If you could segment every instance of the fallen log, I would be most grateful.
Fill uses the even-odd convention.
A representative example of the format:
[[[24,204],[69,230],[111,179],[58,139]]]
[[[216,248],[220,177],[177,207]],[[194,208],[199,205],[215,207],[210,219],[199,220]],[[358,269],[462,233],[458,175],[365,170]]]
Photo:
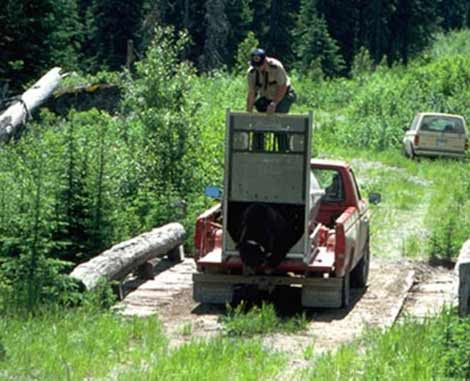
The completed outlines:
[[[171,223],[140,235],[127,241],[117,244],[91,260],[77,266],[72,272],[70,276],[79,282],[82,287],[87,290],[91,290],[95,288],[101,280],[113,281],[114,280],[123,280],[130,272],[152,259],[168,255],[170,259],[175,260],[181,259],[182,247],[186,234],[183,226],[178,223]]]
[[[461,249],[459,255],[458,260],[455,266],[456,279],[457,283],[456,288],[458,301],[458,305],[459,315],[462,317],[470,315],[470,239],[464,243]]]
[[[28,119],[33,111],[44,102],[47,98],[51,96],[63,77],[63,76],[60,72],[62,68],[55,67],[47,73],[38,81],[24,93],[9,107],[0,115],[0,142],[5,142],[15,135],[18,130]]]

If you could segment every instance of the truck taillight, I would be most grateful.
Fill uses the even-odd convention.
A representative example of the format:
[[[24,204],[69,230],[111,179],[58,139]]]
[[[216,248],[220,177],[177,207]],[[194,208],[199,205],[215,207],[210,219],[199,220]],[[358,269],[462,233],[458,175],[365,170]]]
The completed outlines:
[[[469,142],[468,138],[465,142],[465,150],[468,150],[469,148]]]
[[[419,139],[420,141],[419,136],[420,135],[415,135],[414,140],[414,144],[415,146],[419,145]]]

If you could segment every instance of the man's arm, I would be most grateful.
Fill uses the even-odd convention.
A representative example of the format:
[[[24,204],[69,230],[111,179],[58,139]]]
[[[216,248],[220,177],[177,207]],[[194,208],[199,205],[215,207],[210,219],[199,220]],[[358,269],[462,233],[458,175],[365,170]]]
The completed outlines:
[[[288,87],[287,84],[283,84],[278,86],[274,99],[272,101],[269,105],[267,111],[270,112],[275,112],[275,110],[280,101],[283,99],[286,93]]]
[[[255,100],[255,93],[252,89],[248,89],[248,92],[246,106],[246,110],[247,112],[251,112],[253,111],[253,107]]]

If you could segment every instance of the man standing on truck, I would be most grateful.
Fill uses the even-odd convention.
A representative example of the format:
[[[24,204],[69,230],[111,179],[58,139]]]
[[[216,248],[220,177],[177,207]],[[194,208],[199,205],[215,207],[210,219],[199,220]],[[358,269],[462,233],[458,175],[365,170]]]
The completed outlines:
[[[252,49],[250,56],[250,67],[248,70],[248,91],[246,109],[247,112],[252,112],[254,105],[258,112],[279,113],[288,113],[291,105],[296,100],[296,95],[291,85],[290,80],[281,62],[276,59],[266,56],[264,49]]]

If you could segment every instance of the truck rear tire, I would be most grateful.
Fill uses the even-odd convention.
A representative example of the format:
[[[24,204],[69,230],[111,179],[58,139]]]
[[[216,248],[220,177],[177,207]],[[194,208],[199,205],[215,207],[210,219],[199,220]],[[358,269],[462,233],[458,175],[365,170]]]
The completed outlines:
[[[369,268],[370,264],[370,252],[369,237],[369,233],[363,251],[363,255],[361,259],[351,273],[351,286],[354,288],[362,288],[366,287],[368,279]]]
[[[343,279],[342,292],[342,303],[341,303],[343,308],[347,308],[350,304],[350,294],[351,296],[350,289],[350,272],[346,272]]]

